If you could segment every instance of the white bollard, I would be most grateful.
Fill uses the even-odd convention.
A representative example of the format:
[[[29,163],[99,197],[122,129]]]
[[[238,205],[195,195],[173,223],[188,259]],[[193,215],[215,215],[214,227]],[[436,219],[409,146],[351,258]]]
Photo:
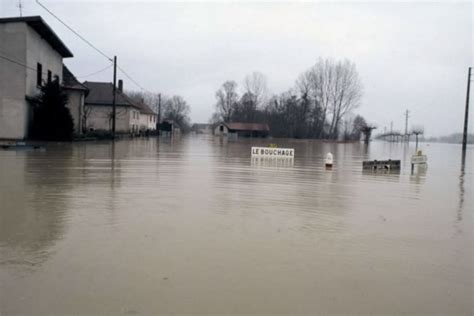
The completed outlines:
[[[326,157],[325,162],[325,166],[329,168],[333,166],[333,157],[332,153],[329,152]]]

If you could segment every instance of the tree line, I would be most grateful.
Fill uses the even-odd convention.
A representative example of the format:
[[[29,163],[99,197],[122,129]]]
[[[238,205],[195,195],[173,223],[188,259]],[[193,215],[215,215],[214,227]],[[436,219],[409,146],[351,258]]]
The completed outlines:
[[[216,111],[212,117],[211,122],[240,122],[267,123],[270,127],[271,135],[277,137],[329,139],[336,139],[341,136],[345,139],[359,139],[365,128],[370,127],[362,116],[353,117],[352,111],[360,105],[363,90],[360,78],[354,63],[348,60],[337,61],[320,58],[315,64],[301,74],[296,80],[294,86],[287,91],[278,95],[270,95],[268,90],[265,76],[257,71],[244,78],[240,96],[238,84],[232,80],[225,81],[215,93],[216,101]]]

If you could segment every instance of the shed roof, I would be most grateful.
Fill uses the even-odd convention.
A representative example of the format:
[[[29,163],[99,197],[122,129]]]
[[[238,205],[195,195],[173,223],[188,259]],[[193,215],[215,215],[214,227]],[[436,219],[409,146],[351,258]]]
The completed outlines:
[[[29,16],[27,17],[20,17],[0,18],[0,24],[9,23],[25,23],[31,27],[43,38],[64,58],[73,57],[72,53],[61,40],[56,34],[49,26],[40,16]]]
[[[246,131],[268,131],[270,130],[268,124],[256,123],[246,123],[234,122],[232,123],[223,123],[229,130]]]

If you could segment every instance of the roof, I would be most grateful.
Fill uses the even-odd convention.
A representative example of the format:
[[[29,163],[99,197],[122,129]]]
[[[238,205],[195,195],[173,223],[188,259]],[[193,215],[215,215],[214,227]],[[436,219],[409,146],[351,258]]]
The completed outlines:
[[[73,57],[72,51],[70,51],[56,34],[43,19],[39,16],[31,16],[27,17],[18,17],[4,18],[0,18],[0,24],[9,23],[25,23],[32,28],[54,48],[64,58]]]
[[[113,102],[113,84],[106,82],[93,82],[85,81],[82,85],[89,89],[89,93],[85,99],[85,104],[101,105],[106,106],[111,106]],[[128,106],[133,107],[137,109],[142,113],[147,114],[156,114],[150,107],[143,102],[138,102],[133,100],[124,93],[118,89],[116,89],[116,106]]]
[[[268,124],[254,123],[245,123],[235,122],[233,123],[223,123],[229,130],[246,131],[268,131],[270,130]]]
[[[88,91],[88,88],[79,82],[68,68],[64,65],[63,66],[63,87],[67,89],[81,90]]]
[[[113,101],[113,84],[108,82],[92,82],[86,81],[82,84],[89,89],[89,93],[85,100],[85,104],[104,105],[112,105]],[[122,92],[117,89],[116,92],[116,105],[119,106],[133,106],[131,107],[139,108],[135,103]]]
[[[139,107],[141,113],[147,114],[156,115],[156,114],[148,105],[143,102],[135,102],[137,101],[133,102]]]

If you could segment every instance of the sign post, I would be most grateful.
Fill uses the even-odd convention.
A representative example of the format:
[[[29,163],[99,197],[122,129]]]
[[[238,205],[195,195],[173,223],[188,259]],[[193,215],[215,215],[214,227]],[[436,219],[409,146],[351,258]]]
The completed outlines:
[[[427,165],[427,156],[422,154],[422,152],[423,151],[419,150],[416,155],[412,155],[411,160],[411,172],[413,173],[415,163],[416,164]]]

